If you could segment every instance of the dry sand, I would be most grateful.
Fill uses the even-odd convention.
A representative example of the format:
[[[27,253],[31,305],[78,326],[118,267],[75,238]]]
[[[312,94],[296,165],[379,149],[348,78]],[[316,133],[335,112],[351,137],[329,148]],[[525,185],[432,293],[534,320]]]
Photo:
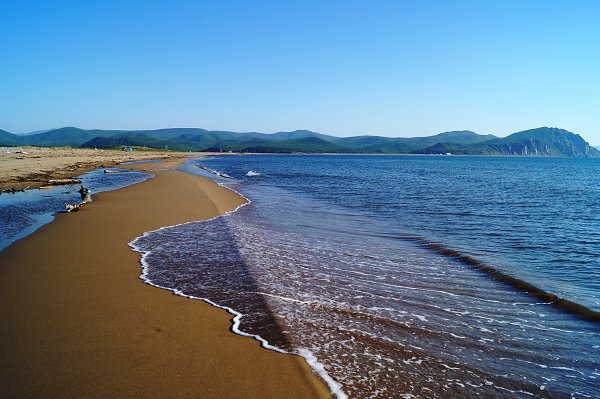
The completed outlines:
[[[126,244],[146,231],[183,222],[210,218],[235,208],[243,202],[242,198],[208,180],[175,171],[157,171],[155,177],[145,182],[119,190],[96,195],[93,202],[74,214],[58,214],[56,220],[0,252],[0,397],[24,398],[31,397],[72,398],[95,397],[289,398],[330,397],[327,389],[302,358],[262,349],[256,340],[236,335],[229,331],[231,315],[200,301],[187,299],[145,284],[138,278],[140,273],[139,254],[133,252]]]
[[[121,162],[152,159],[175,158],[188,157],[191,153],[185,153],[150,151],[134,151],[128,152],[110,149],[102,149],[96,150],[90,149],[54,148],[34,147],[0,147],[0,191],[11,188],[20,189],[27,187],[36,188],[44,184],[50,179],[58,179],[77,176],[88,170],[104,165],[106,167],[114,166]]]

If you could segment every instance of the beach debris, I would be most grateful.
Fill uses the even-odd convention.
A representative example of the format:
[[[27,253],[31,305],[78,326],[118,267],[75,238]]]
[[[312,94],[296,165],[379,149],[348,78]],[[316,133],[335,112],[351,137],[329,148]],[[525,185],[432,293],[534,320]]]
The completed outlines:
[[[19,192],[23,192],[29,188],[29,186],[26,187],[22,189],[17,189],[13,187],[0,191],[0,193],[11,194],[13,194]]]
[[[81,197],[81,201],[78,203],[65,203],[65,207],[68,213],[69,212],[75,212],[79,210],[81,208],[87,203],[91,201],[91,199],[90,190],[83,185],[81,185],[81,188],[77,191],[80,193]]]
[[[82,198],[83,199],[85,195],[89,193],[90,191],[89,189],[82,184],[79,190],[77,191],[81,194]]]
[[[121,171],[115,170],[104,169],[104,173],[108,174],[111,173],[121,173],[119,172]]]
[[[80,184],[82,180],[71,178],[67,178],[65,179],[49,179],[47,183],[52,186],[59,185],[67,185]]]
[[[80,204],[73,204],[65,203],[65,207],[68,213],[73,212],[74,212],[78,211],[81,206]]]

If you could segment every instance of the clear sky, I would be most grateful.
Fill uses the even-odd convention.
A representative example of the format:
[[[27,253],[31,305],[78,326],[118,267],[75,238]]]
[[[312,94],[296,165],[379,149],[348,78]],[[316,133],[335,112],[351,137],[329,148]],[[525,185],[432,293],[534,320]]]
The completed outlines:
[[[342,136],[365,134],[392,136],[413,136],[465,129],[502,136],[516,131],[542,126],[561,127],[580,134],[593,145],[600,145],[600,1],[503,0],[459,1],[193,1],[5,1],[0,1],[0,128],[16,133],[66,126],[131,129],[182,127],[265,132],[306,129]]]

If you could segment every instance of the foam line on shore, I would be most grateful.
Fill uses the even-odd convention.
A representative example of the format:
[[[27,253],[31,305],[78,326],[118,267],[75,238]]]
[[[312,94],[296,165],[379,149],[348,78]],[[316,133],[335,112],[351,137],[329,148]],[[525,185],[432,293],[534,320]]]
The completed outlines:
[[[309,350],[305,348],[301,348],[298,350],[298,354],[303,357],[315,372],[326,382],[329,387],[331,392],[339,399],[347,399],[348,397],[343,391],[341,385],[330,376],[325,370],[323,364],[319,362],[315,355]]]
[[[241,336],[250,337],[258,341],[262,348],[272,350],[279,353],[297,355],[302,356],[312,369],[327,385],[331,393],[338,399],[347,399],[348,397],[342,390],[342,386],[328,374],[321,363],[317,359],[309,350],[302,348],[296,353],[289,352],[283,349],[271,344],[265,339],[259,335],[245,332],[240,329],[241,320],[243,314],[230,307],[221,305],[209,299],[186,294],[176,288],[166,287],[152,282],[148,277],[148,271],[149,265],[145,259],[152,254],[152,251],[144,251],[135,243],[139,240],[146,237],[152,233],[193,223],[199,223],[208,222],[228,215],[251,203],[249,199],[237,191],[226,185],[225,182],[222,183],[212,180],[217,184],[235,193],[244,199],[246,202],[240,205],[233,210],[206,220],[192,221],[163,227],[150,231],[144,232],[141,236],[137,237],[127,244],[135,251],[141,254],[140,263],[142,267],[142,274],[138,277],[145,283],[154,287],[170,291],[179,296],[191,299],[200,300],[214,307],[224,310],[233,315],[232,324],[230,330],[234,333]]]

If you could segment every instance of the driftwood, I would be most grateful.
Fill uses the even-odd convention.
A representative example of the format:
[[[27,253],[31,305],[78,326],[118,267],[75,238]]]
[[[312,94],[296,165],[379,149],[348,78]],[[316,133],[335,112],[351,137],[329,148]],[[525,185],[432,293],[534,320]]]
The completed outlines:
[[[48,184],[53,186],[56,185],[67,185],[80,184],[82,180],[76,179],[48,179]]]
[[[79,208],[83,205],[79,204],[71,204],[65,203],[65,207],[68,213],[69,212],[75,212],[79,210]]]
[[[70,203],[65,203],[65,207],[68,213],[69,212],[75,212],[79,210],[81,208],[87,203],[91,201],[91,199],[90,190],[83,185],[81,185],[81,188],[77,191],[80,193],[81,197],[81,201],[78,203],[68,204]]]

